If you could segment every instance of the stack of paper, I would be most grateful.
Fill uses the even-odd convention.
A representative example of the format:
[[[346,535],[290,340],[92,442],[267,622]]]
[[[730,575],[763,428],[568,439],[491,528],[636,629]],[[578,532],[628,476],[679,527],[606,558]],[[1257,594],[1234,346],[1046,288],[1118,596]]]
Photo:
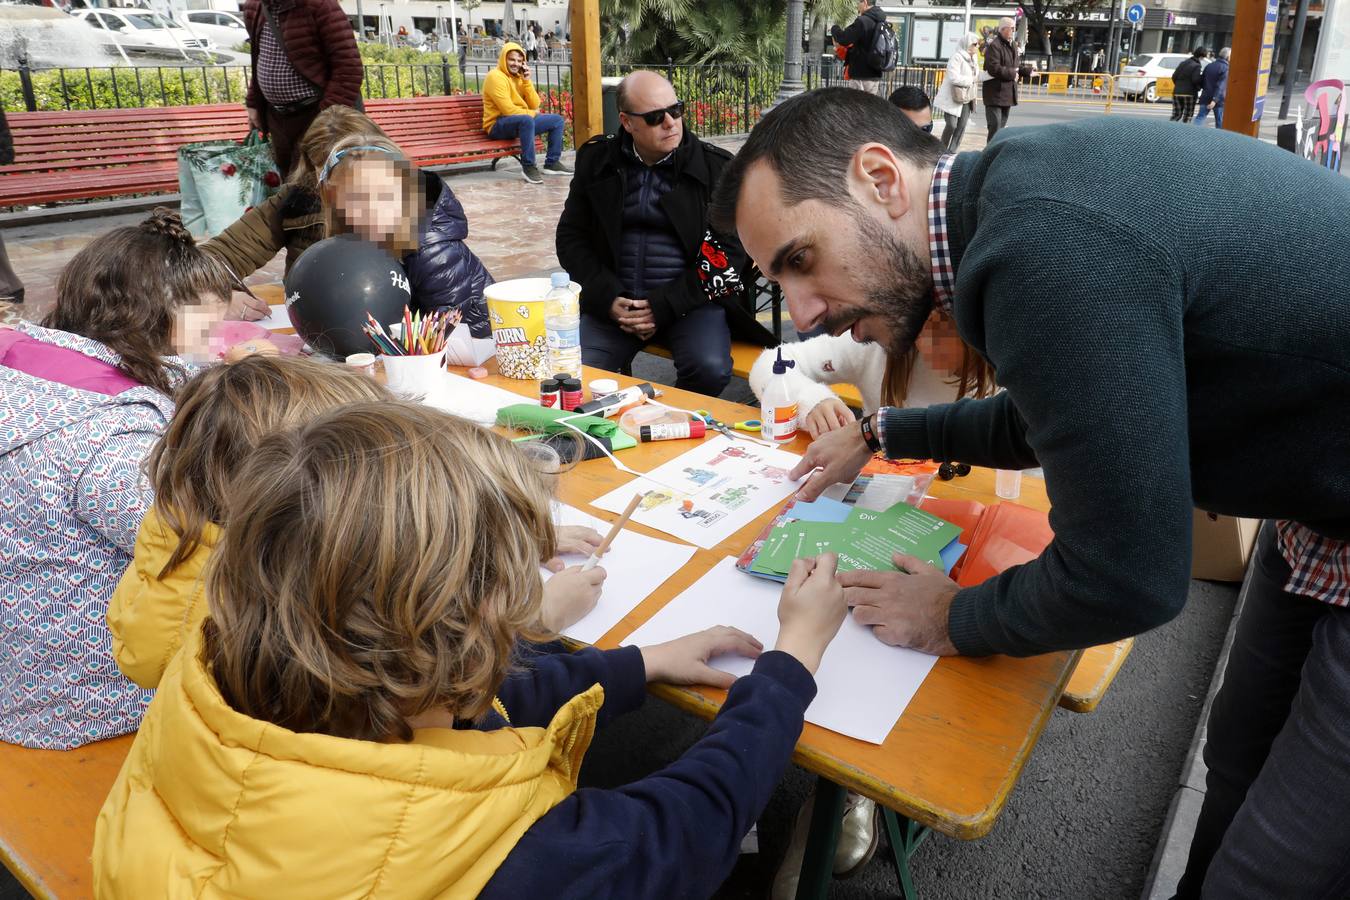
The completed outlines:
[[[763,540],[747,569],[750,573],[776,580],[783,580],[796,559],[832,552],[838,554],[838,570],[894,570],[893,554],[902,553],[915,556],[948,572],[965,549],[958,541],[962,528],[905,503],[899,503],[879,512],[821,498],[813,503],[798,502],[787,508]]]

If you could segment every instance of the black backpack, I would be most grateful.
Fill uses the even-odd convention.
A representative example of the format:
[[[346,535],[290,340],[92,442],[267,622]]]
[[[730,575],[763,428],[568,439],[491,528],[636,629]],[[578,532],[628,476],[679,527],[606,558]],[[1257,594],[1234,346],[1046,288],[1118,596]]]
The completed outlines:
[[[896,68],[898,60],[898,43],[893,29],[889,22],[877,22],[874,28],[870,46],[867,53],[867,61],[872,67],[882,72],[892,71]]]

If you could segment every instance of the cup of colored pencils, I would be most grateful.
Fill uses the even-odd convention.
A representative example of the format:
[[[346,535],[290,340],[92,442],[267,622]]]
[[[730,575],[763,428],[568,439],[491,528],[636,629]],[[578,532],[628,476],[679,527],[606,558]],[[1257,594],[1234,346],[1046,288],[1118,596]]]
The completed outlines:
[[[426,314],[405,309],[402,321],[397,326],[385,327],[369,314],[363,329],[382,356],[388,385],[392,391],[408,396],[422,397],[431,391],[440,379],[445,365],[445,344],[450,334],[463,318],[459,310],[440,310]]]

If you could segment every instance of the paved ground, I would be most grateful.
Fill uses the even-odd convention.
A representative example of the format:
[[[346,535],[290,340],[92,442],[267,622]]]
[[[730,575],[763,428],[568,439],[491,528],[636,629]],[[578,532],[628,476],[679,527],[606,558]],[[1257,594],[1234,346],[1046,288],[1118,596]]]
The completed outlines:
[[[970,844],[935,836],[920,850],[915,862],[916,881],[925,897],[1134,898],[1140,894],[1211,677],[1236,594],[1236,587],[1194,582],[1186,611],[1175,622],[1142,637],[1099,711],[1086,716],[1056,711],[999,824],[987,838]],[[498,278],[516,277],[556,268],[551,236],[567,187],[557,180],[531,187],[510,172],[455,174],[450,183],[463,202],[471,222],[470,244]],[[702,732],[703,724],[651,700],[644,708],[599,736],[588,759],[583,781],[598,785],[618,784],[654,770],[675,757]],[[36,315],[51,302],[56,273],[96,233],[141,217],[134,214],[50,225],[6,227],[5,240],[15,267],[27,281],[30,301],[23,314]],[[761,823],[761,853],[745,857],[720,895],[726,899],[763,897],[810,778],[793,768],[772,801]],[[893,877],[879,859],[854,880],[834,884],[833,898],[891,897],[898,890]],[[638,376],[670,383],[674,373],[668,361],[641,356],[634,370]],[[0,871],[0,900],[17,900],[24,893]],[[725,395],[730,399],[754,402],[745,381],[735,379]],[[253,280],[276,281],[281,271],[278,259]],[[972,126],[964,150],[983,146],[983,131]],[[1029,104],[1020,113],[1028,125],[1036,115]]]

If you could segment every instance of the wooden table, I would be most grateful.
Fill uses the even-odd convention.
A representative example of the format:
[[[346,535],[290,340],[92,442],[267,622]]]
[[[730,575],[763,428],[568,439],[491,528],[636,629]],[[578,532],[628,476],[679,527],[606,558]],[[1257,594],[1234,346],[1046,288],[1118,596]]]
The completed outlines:
[[[793,760],[823,778],[822,788],[846,788],[874,799],[908,821],[890,818],[887,826],[899,826],[907,855],[921,838],[923,826],[965,841],[981,837],[992,828],[1073,671],[1077,653],[1062,652],[1024,659],[997,656],[983,659],[947,658],[939,661],[883,744],[873,745],[806,723]],[[37,896],[81,897],[90,895],[90,862],[94,822],[132,741],[130,735],[66,752],[35,751],[0,743],[0,856],[28,889]],[[637,607],[597,643],[611,649],[724,557],[738,555],[774,515],[772,510],[712,550],[699,549],[685,567]],[[560,499],[580,508],[632,478],[601,459],[580,464],[560,479]],[[715,715],[726,693],[716,689],[654,686],[654,693],[680,708],[707,718]],[[757,416],[746,406],[666,388],[664,401],[689,409],[708,409],[725,422]],[[993,502],[993,472],[977,470],[963,479],[934,483],[933,495]],[[642,444],[622,456],[627,465],[644,472],[690,449],[687,441]],[[503,378],[489,361],[489,383],[533,397],[536,383]],[[1021,504],[1048,509],[1042,482],[1024,479]],[[834,795],[816,805],[819,819],[829,820]],[[588,369],[584,378],[617,377],[623,386],[637,380]],[[668,536],[634,522],[632,529],[669,540]],[[804,453],[808,442],[801,437],[785,449]],[[612,522],[616,514],[591,508],[586,511]],[[817,843],[815,856],[828,852]]]

